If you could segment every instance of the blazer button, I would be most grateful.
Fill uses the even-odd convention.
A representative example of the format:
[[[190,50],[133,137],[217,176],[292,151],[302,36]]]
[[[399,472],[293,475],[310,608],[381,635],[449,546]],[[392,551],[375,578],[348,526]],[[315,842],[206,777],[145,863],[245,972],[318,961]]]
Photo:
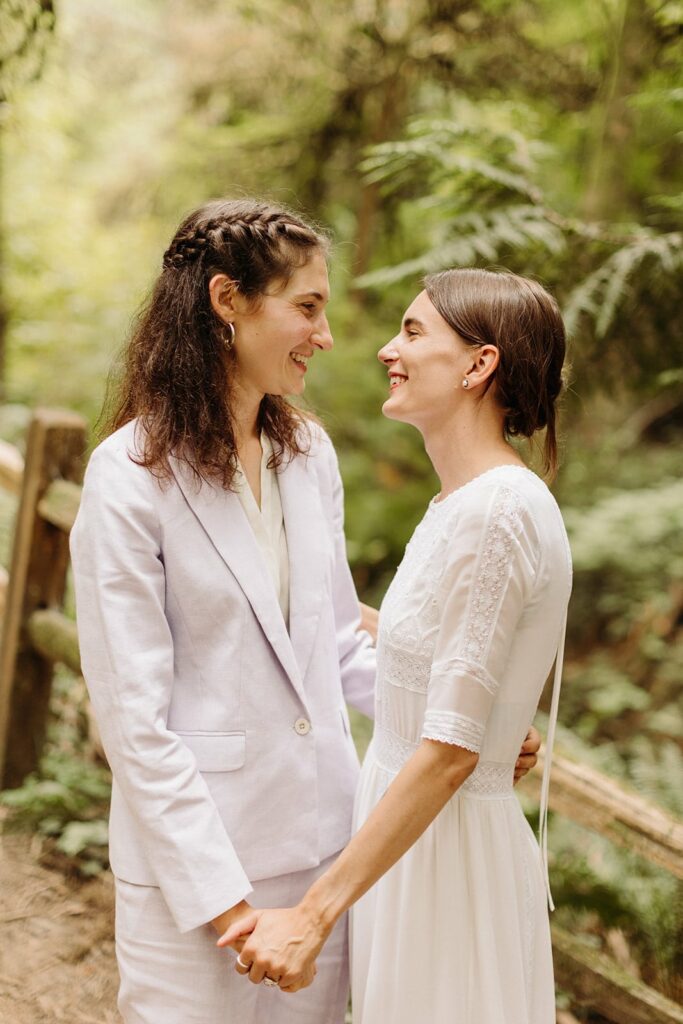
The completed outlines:
[[[294,728],[296,732],[300,735],[305,735],[309,733],[311,729],[311,724],[309,720],[303,717],[296,720],[294,724]]]

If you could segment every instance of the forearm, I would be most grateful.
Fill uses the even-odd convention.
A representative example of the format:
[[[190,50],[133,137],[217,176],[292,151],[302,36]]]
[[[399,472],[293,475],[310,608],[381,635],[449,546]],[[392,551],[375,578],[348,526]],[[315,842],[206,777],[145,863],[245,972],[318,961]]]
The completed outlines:
[[[251,906],[246,900],[242,900],[237,904],[218,915],[209,922],[218,935],[222,935],[234,922],[238,920],[251,910]]]
[[[371,637],[374,643],[377,643],[379,613],[375,608],[360,602],[360,608],[361,618],[360,625]]]
[[[400,772],[366,822],[333,865],[308,891],[302,902],[302,907],[328,934],[341,915],[384,875],[419,838],[474,769],[478,756],[464,749],[426,740]]]

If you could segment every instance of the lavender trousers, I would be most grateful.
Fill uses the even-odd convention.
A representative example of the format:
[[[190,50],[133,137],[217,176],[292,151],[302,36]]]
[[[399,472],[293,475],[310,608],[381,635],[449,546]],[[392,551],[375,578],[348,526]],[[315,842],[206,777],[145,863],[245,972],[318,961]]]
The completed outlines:
[[[343,1024],[348,998],[347,922],[345,918],[338,923],[317,961],[318,972],[312,986],[293,994],[282,993],[279,989],[251,983],[234,970],[234,952],[215,948],[216,935],[209,925],[184,933],[178,931],[159,889],[151,886],[140,886],[116,879],[116,950],[121,981],[118,1005],[124,1024]],[[288,906],[297,903],[310,885],[331,863],[332,858],[314,869],[256,882],[248,901],[258,907]]]

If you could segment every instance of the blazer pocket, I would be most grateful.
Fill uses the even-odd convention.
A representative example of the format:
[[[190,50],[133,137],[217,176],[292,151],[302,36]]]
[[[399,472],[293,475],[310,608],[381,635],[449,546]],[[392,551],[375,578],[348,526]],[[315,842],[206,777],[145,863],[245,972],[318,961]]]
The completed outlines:
[[[239,769],[245,764],[246,756],[246,734],[242,732],[204,732],[196,731],[188,732],[176,730],[178,736],[194,755],[200,772],[226,772]]]

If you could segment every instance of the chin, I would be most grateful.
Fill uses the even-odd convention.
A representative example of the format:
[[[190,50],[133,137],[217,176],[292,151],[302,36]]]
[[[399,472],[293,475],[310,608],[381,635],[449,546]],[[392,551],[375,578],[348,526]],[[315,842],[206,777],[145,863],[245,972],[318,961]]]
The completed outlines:
[[[394,397],[392,394],[388,399],[386,399],[382,406],[382,414],[387,418],[399,421],[403,420],[404,418],[400,410],[400,405],[396,409],[396,405],[393,401]]]
[[[288,383],[286,386],[281,385],[277,387],[270,388],[267,393],[272,396],[277,397],[284,397],[300,395],[305,391],[305,381],[302,380],[292,385]]]

